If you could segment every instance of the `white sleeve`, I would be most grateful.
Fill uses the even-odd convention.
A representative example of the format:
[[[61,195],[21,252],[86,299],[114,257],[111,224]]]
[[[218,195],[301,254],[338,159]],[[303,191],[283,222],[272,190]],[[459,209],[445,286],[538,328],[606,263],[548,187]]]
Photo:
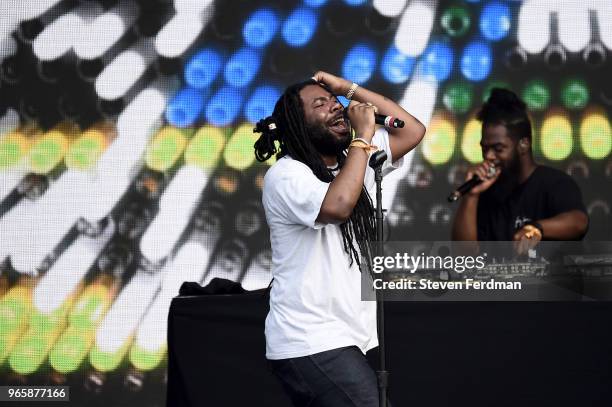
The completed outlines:
[[[277,172],[271,179],[266,180],[264,203],[278,222],[289,224],[298,224],[317,229],[322,228],[325,224],[315,222],[330,184],[319,180],[309,168],[300,162],[293,162],[290,169],[281,173]]]
[[[392,156],[389,141],[389,135],[386,129],[380,126],[376,131],[372,139],[372,144],[376,145],[380,149],[385,151],[387,155],[387,160],[383,163],[382,170],[384,176],[396,169],[401,168],[404,162],[404,155],[395,161],[391,162]]]

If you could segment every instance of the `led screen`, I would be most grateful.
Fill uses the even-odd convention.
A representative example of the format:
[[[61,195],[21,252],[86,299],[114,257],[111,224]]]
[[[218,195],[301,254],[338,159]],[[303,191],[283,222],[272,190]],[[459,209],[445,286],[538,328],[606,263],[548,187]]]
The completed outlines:
[[[392,240],[448,240],[454,208],[445,198],[464,179],[468,166],[481,161],[480,124],[473,116],[494,86],[512,89],[527,102],[533,121],[534,151],[537,162],[567,171],[579,184],[591,219],[587,240],[610,240],[612,189],[611,73],[612,9],[606,0],[585,2],[394,0],[215,1],[123,0],[20,0],[0,3],[0,382],[12,384],[70,384],[72,400],[105,400],[137,406],[163,405],[167,363],[166,322],[169,305],[184,280],[206,284],[216,276],[238,281],[247,289],[266,288],[271,277],[268,232],[260,200],[263,177],[272,162],[258,163],[253,155],[254,123],[271,113],[275,102],[286,86],[311,77],[318,69],[332,72],[393,99],[428,126],[424,141],[409,155],[403,168],[384,181],[385,235]]]

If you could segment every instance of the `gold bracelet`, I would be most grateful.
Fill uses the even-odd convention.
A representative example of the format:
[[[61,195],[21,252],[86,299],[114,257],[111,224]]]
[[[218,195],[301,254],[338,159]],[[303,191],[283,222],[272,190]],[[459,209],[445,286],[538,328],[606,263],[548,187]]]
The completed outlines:
[[[355,92],[358,87],[358,84],[354,82],[353,82],[346,95],[346,99],[351,100]]]
[[[367,142],[365,139],[361,138],[356,138],[351,141],[349,148],[352,147],[356,147],[364,149],[368,154],[372,152],[378,151],[378,147]]]
[[[367,145],[371,145],[372,144],[365,139],[360,137],[355,137],[351,140],[354,141],[360,141]]]

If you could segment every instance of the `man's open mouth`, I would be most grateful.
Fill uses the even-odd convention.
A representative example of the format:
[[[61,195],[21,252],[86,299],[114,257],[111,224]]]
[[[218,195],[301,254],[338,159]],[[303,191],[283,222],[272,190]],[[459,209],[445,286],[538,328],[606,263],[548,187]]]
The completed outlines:
[[[348,126],[342,114],[340,114],[333,119],[329,122],[328,123],[328,128],[333,131],[339,133],[344,133],[348,131]]]

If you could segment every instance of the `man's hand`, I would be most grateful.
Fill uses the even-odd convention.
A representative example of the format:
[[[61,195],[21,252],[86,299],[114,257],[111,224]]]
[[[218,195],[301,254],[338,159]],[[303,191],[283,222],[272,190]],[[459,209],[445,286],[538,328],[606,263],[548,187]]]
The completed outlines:
[[[370,103],[362,103],[354,101],[350,101],[348,108],[348,116],[352,127],[357,137],[362,137],[370,143],[375,131],[375,119],[374,114],[377,108]]]
[[[532,249],[541,241],[542,237],[541,232],[535,226],[531,225],[525,225],[515,233],[513,237],[514,245],[514,249],[517,254],[520,255],[526,254],[530,249]]]
[[[340,77],[331,74],[323,71],[319,71],[314,74],[313,79],[327,86],[333,94],[343,96],[347,94],[352,84],[352,82]]]
[[[469,195],[473,196],[477,196],[491,187],[496,181],[501,173],[501,169],[498,167],[495,168],[495,175],[492,177],[489,176],[491,169],[492,165],[489,161],[485,161],[480,164],[467,171],[466,181],[471,179],[473,175],[477,175],[483,182],[477,185],[469,191]]]

